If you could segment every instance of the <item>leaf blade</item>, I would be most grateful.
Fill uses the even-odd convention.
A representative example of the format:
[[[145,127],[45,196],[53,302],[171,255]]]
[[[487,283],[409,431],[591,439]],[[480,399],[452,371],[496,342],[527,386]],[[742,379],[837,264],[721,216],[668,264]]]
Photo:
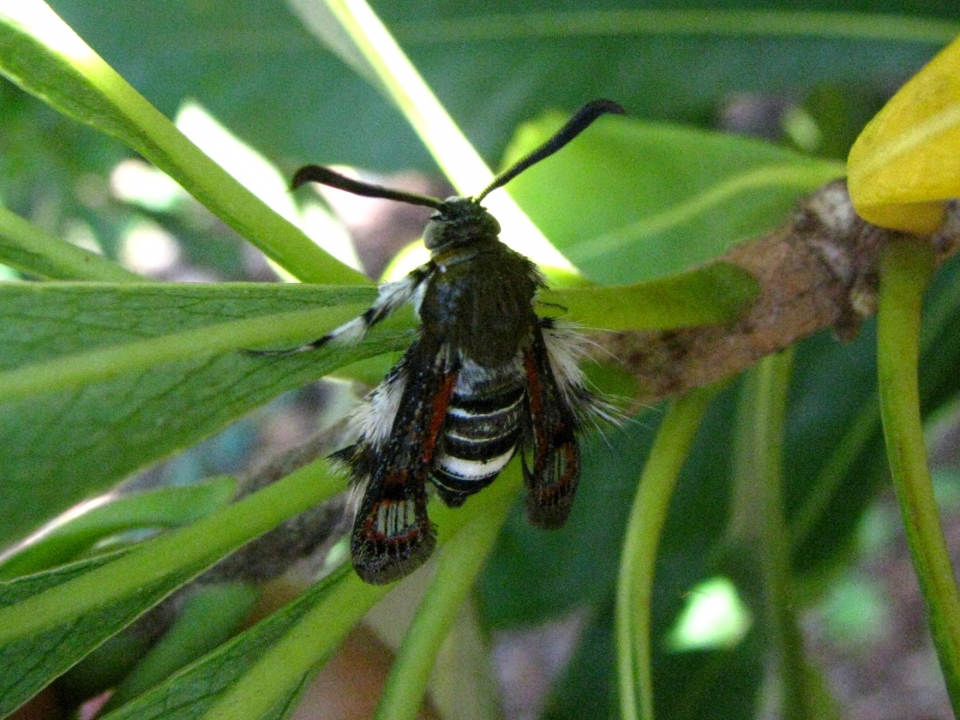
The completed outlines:
[[[559,153],[541,162],[513,181],[507,189],[553,241],[589,278],[604,284],[631,283],[680,272],[716,258],[739,241],[754,238],[781,224],[800,196],[843,174],[843,165],[813,158],[757,140],[618,117],[597,125]],[[561,122],[561,116],[550,114],[521,128],[507,155],[506,165],[549,136]]]
[[[86,563],[79,569],[73,568],[3,584],[5,606],[0,607],[0,657],[5,661],[0,671],[0,713],[10,712],[53,679],[157,602],[232,550],[343,489],[344,480],[329,472],[322,460],[297,471],[265,489],[186,528],[154,539],[107,563]],[[50,578],[64,580],[51,585]]]
[[[0,404],[0,458],[5,474],[0,489],[0,507],[17,508],[17,513],[0,513],[0,543],[5,543],[33,529],[59,511],[110,486],[132,472],[196,442],[282,392],[304,385],[346,364],[402,347],[408,340],[407,332],[386,328],[353,347],[275,358],[253,358],[230,352],[155,365],[148,354],[141,355],[141,367],[73,389],[37,394]],[[239,317],[275,326],[278,338],[288,331],[269,319],[290,310],[310,315],[310,308],[333,308],[373,296],[373,288],[321,288],[302,285],[246,284],[219,287],[152,283],[92,285],[84,284],[25,283],[0,285],[0,340],[6,349],[0,361],[10,373],[72,357],[79,351],[108,351],[127,342],[147,342],[189,330],[201,342],[204,331],[222,325],[220,342],[237,345],[224,330]],[[306,323],[295,343],[320,333]],[[17,393],[7,382],[5,391]]]

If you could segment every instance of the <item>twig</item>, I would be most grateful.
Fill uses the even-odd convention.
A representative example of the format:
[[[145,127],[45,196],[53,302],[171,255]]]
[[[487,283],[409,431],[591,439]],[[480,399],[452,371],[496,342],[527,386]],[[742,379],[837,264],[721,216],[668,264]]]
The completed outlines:
[[[822,329],[830,328],[841,341],[855,337],[863,320],[876,312],[878,280],[877,269],[881,251],[889,242],[904,237],[903,233],[874,226],[861,219],[852,207],[844,180],[827,184],[803,200],[791,220],[761,238],[737,245],[719,259],[747,269],[759,282],[763,292],[750,313],[731,325],[605,334],[597,338],[600,352],[615,355],[638,380],[637,405],[644,405],[728,378],[757,362],[762,357],[777,352]],[[943,227],[929,238],[941,264],[960,247],[960,204],[951,201]]]

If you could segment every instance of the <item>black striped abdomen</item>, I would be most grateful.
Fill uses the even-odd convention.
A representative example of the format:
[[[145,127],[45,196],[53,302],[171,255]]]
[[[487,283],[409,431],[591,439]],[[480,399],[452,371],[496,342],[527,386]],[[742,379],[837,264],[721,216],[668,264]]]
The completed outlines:
[[[450,400],[439,449],[431,473],[431,479],[445,503],[451,506],[459,506],[472,494],[488,486],[512,458],[520,438],[522,417],[524,410],[524,384],[518,371],[487,373],[478,367],[464,369]]]

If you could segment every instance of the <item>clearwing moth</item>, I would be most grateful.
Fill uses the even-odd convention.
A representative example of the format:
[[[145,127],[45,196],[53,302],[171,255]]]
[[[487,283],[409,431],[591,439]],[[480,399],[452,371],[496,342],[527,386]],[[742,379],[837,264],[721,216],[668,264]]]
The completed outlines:
[[[610,406],[589,392],[579,365],[587,342],[573,325],[535,314],[536,293],[547,285],[535,264],[499,241],[499,222],[481,205],[482,199],[527,168],[562,148],[603,114],[625,112],[615,101],[597,100],[586,104],[547,142],[505,171],[474,197],[452,197],[442,200],[353,180],[322,166],[308,165],[295,172],[293,188],[312,181],[363,196],[389,199],[435,209],[422,234],[431,259],[399,281],[381,284],[376,301],[364,313],[313,342],[292,350],[252,352],[261,356],[313,350],[329,343],[354,343],[401,305],[410,301],[421,320],[417,338],[377,388],[369,394],[351,419],[358,441],[331,456],[348,470],[353,485],[362,491],[351,535],[352,562],[359,576],[368,583],[385,584],[406,576],[427,560],[436,545],[435,531],[426,511],[428,483],[448,506],[456,507],[491,483],[520,449],[526,488],[526,513],[533,526],[558,529],[567,520],[579,479],[581,464],[577,435],[591,419],[610,418]]]

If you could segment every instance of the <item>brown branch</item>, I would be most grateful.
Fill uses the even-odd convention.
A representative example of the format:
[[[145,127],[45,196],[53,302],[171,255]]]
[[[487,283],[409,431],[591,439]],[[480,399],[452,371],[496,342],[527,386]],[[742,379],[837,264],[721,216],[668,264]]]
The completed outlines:
[[[684,391],[729,378],[767,355],[775,353],[820,330],[830,327],[840,340],[850,340],[857,334],[861,321],[876,312],[878,265],[881,249],[889,242],[906,234],[871,225],[858,216],[851,205],[844,180],[830,182],[803,200],[791,220],[767,235],[736,246],[719,259],[743,267],[760,282],[762,294],[749,313],[730,325],[607,334],[597,339],[600,346],[619,359],[638,380],[637,404],[648,404]],[[946,220],[938,233],[916,240],[934,243],[940,263],[960,247],[960,205],[950,203]]]

